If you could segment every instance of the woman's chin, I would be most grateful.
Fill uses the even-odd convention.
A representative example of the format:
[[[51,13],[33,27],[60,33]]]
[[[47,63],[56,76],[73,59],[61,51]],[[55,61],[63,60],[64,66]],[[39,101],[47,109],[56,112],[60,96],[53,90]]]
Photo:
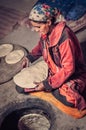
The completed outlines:
[[[39,32],[40,36],[46,35],[46,33],[42,33],[44,32],[40,33]]]

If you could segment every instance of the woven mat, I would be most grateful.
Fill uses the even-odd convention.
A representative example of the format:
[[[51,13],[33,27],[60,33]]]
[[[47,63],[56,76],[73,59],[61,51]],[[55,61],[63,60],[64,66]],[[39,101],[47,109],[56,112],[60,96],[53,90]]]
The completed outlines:
[[[5,36],[14,29],[16,25],[20,25],[19,24],[24,17],[26,17],[26,13],[24,12],[9,8],[1,6],[0,7],[0,39],[3,38],[5,37],[3,36]]]

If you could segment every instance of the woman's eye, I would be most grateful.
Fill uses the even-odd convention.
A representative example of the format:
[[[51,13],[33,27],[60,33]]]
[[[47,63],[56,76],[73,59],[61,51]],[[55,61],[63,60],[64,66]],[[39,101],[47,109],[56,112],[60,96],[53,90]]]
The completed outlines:
[[[40,26],[32,26],[35,28],[40,28]]]
[[[36,28],[40,28],[38,25]]]

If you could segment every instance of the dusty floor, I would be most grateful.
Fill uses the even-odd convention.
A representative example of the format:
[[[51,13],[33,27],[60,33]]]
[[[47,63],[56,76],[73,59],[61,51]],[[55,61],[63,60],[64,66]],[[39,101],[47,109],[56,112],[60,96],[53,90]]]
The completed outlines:
[[[21,45],[25,47],[29,50],[31,50],[33,47],[37,42],[39,37],[35,32],[31,32],[30,30],[23,26],[20,27],[9,34],[4,38],[2,39],[0,39],[0,43],[12,43]],[[74,119],[69,116],[62,113],[58,110],[57,111],[58,115],[60,115],[61,113],[60,122],[58,118],[59,127],[59,130],[86,130],[86,117],[85,117],[81,119]],[[14,87],[13,86],[13,90],[12,87],[11,87],[13,82],[12,81],[6,84],[0,85],[0,105],[1,103],[3,104],[1,105],[0,106],[0,108],[6,105],[7,105],[7,101],[9,100],[9,97],[11,97],[10,102],[12,102],[12,99],[17,97],[20,101],[21,96],[17,94]],[[5,6],[20,10],[27,11],[29,12],[32,6],[37,0],[0,0],[0,5],[5,5]],[[84,30],[84,31],[78,34],[77,35],[78,38],[81,43],[86,41],[86,36],[85,38],[86,32],[86,30]],[[15,92],[15,94],[11,95],[13,94],[11,93],[13,93]],[[85,49],[86,47],[86,46],[84,47]],[[14,95],[16,94],[18,95]],[[25,96],[24,98],[26,98]]]

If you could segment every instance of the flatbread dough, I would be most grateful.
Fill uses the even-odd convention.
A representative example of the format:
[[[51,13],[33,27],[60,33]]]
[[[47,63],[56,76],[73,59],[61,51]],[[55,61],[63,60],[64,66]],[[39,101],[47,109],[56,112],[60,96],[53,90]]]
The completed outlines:
[[[41,130],[48,130],[50,127],[50,123],[48,119],[43,115],[36,113],[38,114],[34,113],[30,113],[32,114],[28,114],[21,117],[18,122],[18,126],[19,130],[25,130],[22,128],[25,128],[29,130],[30,128],[31,130],[35,128],[35,130],[40,130],[41,127]]]
[[[39,61],[39,62],[29,67],[25,68],[20,72],[16,75],[15,75],[13,79],[15,84],[23,88],[33,88],[37,86],[33,83],[36,82],[40,82],[46,79],[48,74],[48,68],[47,64],[43,61]]]
[[[24,51],[22,50],[15,50],[13,51],[6,56],[5,59],[6,63],[9,64],[14,64],[20,61],[24,56]]]
[[[3,57],[10,53],[13,49],[13,45],[11,44],[4,44],[0,45],[0,57]]]

